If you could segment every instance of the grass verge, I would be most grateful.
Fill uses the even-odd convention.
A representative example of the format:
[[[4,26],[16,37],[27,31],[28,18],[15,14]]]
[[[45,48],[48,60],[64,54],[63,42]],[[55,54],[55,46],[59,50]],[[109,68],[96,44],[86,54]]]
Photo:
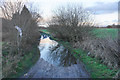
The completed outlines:
[[[33,48],[33,50],[31,52],[25,55],[21,61],[17,64],[19,66],[15,70],[17,71],[17,74],[15,74],[15,75],[13,74],[13,76],[10,76],[14,78],[14,77],[18,77],[25,73],[30,69],[30,67],[32,67],[36,62],[39,59],[39,51],[37,51],[37,47]],[[37,52],[36,51],[37,51]]]
[[[44,33],[49,34],[49,33],[47,29],[42,29],[38,30]]]
[[[4,76],[5,75],[7,76],[4,78],[18,78],[28,71],[30,68],[30,67],[34,65],[39,58],[39,48],[38,50],[37,46],[33,46],[30,51],[25,53],[24,56],[18,56],[20,57],[13,59],[11,59],[9,58],[13,56],[8,54],[10,53],[5,54],[7,53],[4,51],[3,50],[2,54],[6,55],[2,57],[4,62],[5,62],[3,68],[4,73],[3,71],[4,74],[5,72]],[[14,63],[16,59],[19,59],[19,61],[15,63]],[[6,74],[7,73],[9,72],[9,74],[6,75]],[[8,68],[9,69],[4,69],[4,68]]]
[[[78,59],[83,62],[86,66],[86,68],[90,74],[91,76],[91,78],[113,78],[116,74],[118,70],[113,69],[109,68],[105,65],[100,63],[100,61],[95,58],[93,58],[89,56],[87,56],[87,52],[82,50],[83,49],[76,49],[72,48],[68,42],[58,42],[61,44],[72,51],[73,56],[77,59]]]
[[[73,51],[73,55],[78,59],[80,60],[85,64],[87,69],[90,73],[92,78],[113,78],[117,72],[117,70],[111,69],[110,69],[105,65],[100,63],[100,61],[95,58],[93,58],[89,56],[87,56],[87,52],[86,52],[81,49],[74,49]]]
[[[113,78],[116,74],[118,70],[113,69],[108,67],[105,65],[101,63],[100,62],[100,61],[95,58],[93,58],[89,56],[87,56],[87,52],[82,50],[83,49],[76,49],[72,48],[70,44],[68,43],[70,42],[66,42],[60,41],[59,43],[63,45],[63,46],[71,51],[72,51],[73,56],[77,59],[79,59],[79,61],[81,61],[86,65],[86,69],[87,69],[91,76],[91,78]]]

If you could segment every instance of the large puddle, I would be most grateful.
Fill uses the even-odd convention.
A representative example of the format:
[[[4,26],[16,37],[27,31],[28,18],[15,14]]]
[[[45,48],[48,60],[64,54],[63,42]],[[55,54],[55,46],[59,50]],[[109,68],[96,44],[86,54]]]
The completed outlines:
[[[49,36],[45,35],[42,35],[41,38],[39,45],[40,52],[41,56],[39,56],[49,63],[55,66],[62,66],[66,67],[67,66],[71,66],[72,64],[76,64],[76,60],[74,56],[66,49],[61,45],[59,44],[55,41],[50,39]]]

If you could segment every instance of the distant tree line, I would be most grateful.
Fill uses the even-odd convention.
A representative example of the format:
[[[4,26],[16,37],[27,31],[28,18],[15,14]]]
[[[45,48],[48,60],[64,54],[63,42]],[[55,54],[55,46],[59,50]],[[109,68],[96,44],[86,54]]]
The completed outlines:
[[[120,28],[120,25],[116,25],[115,24],[111,25],[108,25],[107,28]]]

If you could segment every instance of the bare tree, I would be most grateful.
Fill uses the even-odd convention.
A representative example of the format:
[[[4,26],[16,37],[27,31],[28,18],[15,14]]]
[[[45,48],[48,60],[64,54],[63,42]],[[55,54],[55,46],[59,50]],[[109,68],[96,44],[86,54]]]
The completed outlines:
[[[37,23],[41,21],[43,19],[41,15],[40,14],[36,12],[33,12],[31,13],[33,18]]]
[[[2,2],[1,0],[1,4],[2,3],[0,7],[2,10],[3,17],[7,19],[12,19],[13,14],[17,13],[18,12],[19,13],[22,9],[24,5],[24,2],[22,1],[18,1],[18,0],[14,2],[10,1],[8,2],[6,1]]]
[[[90,26],[91,28],[94,24],[94,22],[93,18],[89,12],[85,10],[82,6],[75,6],[69,5],[66,7],[61,7],[57,9],[58,10],[54,12],[55,16],[53,18],[52,22],[54,26],[50,27],[49,29],[54,35],[55,33],[57,38],[58,37],[66,41],[73,42],[79,41],[83,41],[84,39],[85,38],[90,35],[89,32],[91,30]],[[55,26],[56,25],[58,26]]]
[[[74,6],[69,5],[65,7],[63,7],[63,6],[58,9],[53,13],[55,13],[55,17],[52,19],[56,19],[54,20],[55,22],[56,23],[60,25],[64,25],[76,27],[79,26],[83,26],[87,25],[88,27],[88,25],[92,26],[94,23],[92,15],[81,6],[77,5],[79,6],[76,6],[72,5]]]

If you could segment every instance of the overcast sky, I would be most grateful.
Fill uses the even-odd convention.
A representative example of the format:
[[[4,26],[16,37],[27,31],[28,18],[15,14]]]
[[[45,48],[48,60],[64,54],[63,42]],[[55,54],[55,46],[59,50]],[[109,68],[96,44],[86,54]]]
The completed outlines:
[[[45,19],[49,19],[51,17],[53,10],[60,6],[65,6],[69,4],[80,5],[81,5],[87,10],[94,13],[95,17],[95,19],[96,23],[100,26],[104,26],[114,24],[114,23],[117,24],[118,20],[118,1],[120,0],[27,0],[33,3],[31,4],[35,6],[36,6],[41,13],[42,11],[42,15]]]

